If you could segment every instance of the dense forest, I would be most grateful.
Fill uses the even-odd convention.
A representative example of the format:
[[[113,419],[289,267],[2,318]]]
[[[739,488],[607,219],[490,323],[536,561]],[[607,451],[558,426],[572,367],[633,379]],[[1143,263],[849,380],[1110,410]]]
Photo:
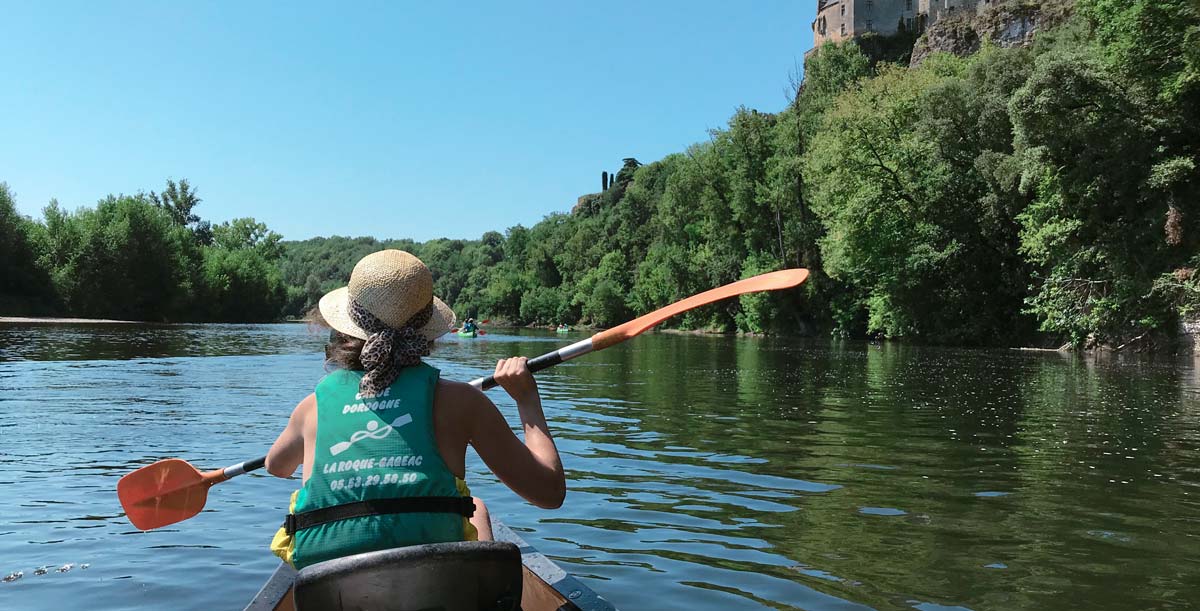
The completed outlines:
[[[163,193],[109,196],[90,208],[66,211],[54,200],[46,208],[40,222],[18,216],[9,187],[0,182],[0,260],[4,261],[0,278],[0,315],[67,314],[74,316],[152,321],[261,321],[279,319],[287,294],[277,265],[282,252],[279,235],[250,217],[213,225],[200,219],[194,210],[200,200],[188,181],[168,181]]]
[[[112,198],[70,214],[51,203],[42,222],[17,217],[6,189],[0,189],[0,256],[9,261],[0,291],[0,314],[20,310],[159,320],[263,320],[301,313],[326,291],[343,284],[360,256],[385,247],[410,249],[434,269],[437,293],[460,313],[523,324],[582,323],[606,326],[738,278],[786,267],[807,266],[814,274],[801,291],[751,296],[690,313],[678,325],[724,331],[874,335],[943,343],[999,345],[1051,341],[1116,345],[1170,336],[1178,321],[1200,315],[1200,218],[1200,11],[1191,0],[1077,0],[1072,17],[1025,48],[987,45],[966,58],[934,53],[912,68],[865,51],[889,45],[829,44],[810,54],[790,105],[775,113],[742,108],[706,141],[650,164],[627,158],[617,173],[599,175],[602,191],[581,197],[573,211],[471,240],[393,241],[336,237],[286,242],[250,218],[210,226],[194,215],[195,194],[184,181],[162,192]]]

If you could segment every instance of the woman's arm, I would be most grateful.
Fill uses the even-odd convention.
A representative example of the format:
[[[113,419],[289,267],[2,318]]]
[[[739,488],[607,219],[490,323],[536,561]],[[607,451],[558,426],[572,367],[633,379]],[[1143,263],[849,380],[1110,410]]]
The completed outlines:
[[[265,466],[268,472],[277,477],[284,478],[290,477],[302,463],[304,455],[304,440],[303,435],[305,419],[315,405],[315,395],[311,394],[298,404],[291,414],[288,424],[269,450]]]
[[[516,401],[524,429],[524,443],[517,438],[495,405],[479,390],[466,386],[472,414],[471,444],[491,470],[509,487],[531,503],[542,508],[553,509],[561,506],[566,493],[565,476],[559,455],[545,419],[536,383],[529,371],[524,357],[515,357],[498,362],[494,375],[496,380]]]

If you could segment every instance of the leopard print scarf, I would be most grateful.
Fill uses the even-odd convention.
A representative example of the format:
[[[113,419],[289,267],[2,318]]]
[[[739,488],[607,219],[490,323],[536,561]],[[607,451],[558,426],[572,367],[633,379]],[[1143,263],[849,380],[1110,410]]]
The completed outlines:
[[[364,396],[377,396],[397,378],[402,368],[418,364],[423,356],[429,355],[431,342],[418,331],[431,320],[433,312],[433,301],[416,313],[400,328],[391,328],[352,299],[349,313],[353,322],[369,334],[359,358],[366,371],[360,383],[360,390]]]

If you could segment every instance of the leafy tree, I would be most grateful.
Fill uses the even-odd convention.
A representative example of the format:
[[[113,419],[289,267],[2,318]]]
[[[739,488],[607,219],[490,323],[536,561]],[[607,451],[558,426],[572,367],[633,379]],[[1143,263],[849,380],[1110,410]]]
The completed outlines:
[[[976,58],[978,70],[971,71],[972,63],[945,56],[932,58],[913,70],[883,67],[878,76],[840,96],[806,155],[813,205],[828,230],[821,243],[825,272],[861,289],[859,305],[867,310],[867,331],[892,336],[920,336],[940,342],[1006,342],[1021,325],[1012,316],[1020,307],[1021,262],[1011,255],[1016,245],[1012,207],[983,172],[991,161],[1011,153],[1010,143],[991,122],[971,120],[991,113],[1010,95],[997,71],[1020,70],[1020,61],[986,63],[988,57]],[[849,322],[857,318],[844,312],[838,317]]]
[[[282,255],[282,248],[280,242],[283,236],[269,229],[265,224],[252,218],[247,217],[228,221],[212,227],[212,245],[226,250],[251,250],[255,251],[268,261],[274,261]]]
[[[606,205],[610,206],[622,199],[628,186],[632,181],[637,168],[642,165],[637,159],[631,157],[623,159],[623,167],[613,177],[608,188],[604,190],[600,200]]]
[[[54,200],[45,210],[42,224],[20,219],[30,252],[37,255],[17,267],[27,274],[46,279],[42,299],[55,302],[62,311],[70,315],[156,321],[207,320],[236,321],[261,321],[278,319],[288,294],[277,263],[281,253],[280,236],[252,218],[238,219],[212,227],[213,244],[205,246],[195,230],[185,223],[196,223],[194,190],[183,180],[177,185],[171,181],[163,195],[108,196],[93,207],[67,212]],[[0,188],[0,236],[7,225],[6,204],[11,202],[7,188]]]
[[[157,206],[166,211],[174,222],[182,226],[190,225],[199,221],[200,217],[192,211],[201,201],[195,190],[186,179],[181,179],[178,183],[168,178],[167,186],[161,194],[151,191],[149,198]]]
[[[1017,143],[1023,157],[1023,181],[1035,198],[1022,217],[1021,251],[1043,271],[1039,290],[1029,301],[1031,309],[1043,319],[1043,329],[1067,333],[1074,340],[1115,341],[1156,328],[1168,322],[1167,309],[1150,290],[1158,275],[1182,259],[1182,254],[1164,235],[1164,220],[1170,214],[1170,202],[1182,192],[1197,193],[1189,158],[1163,158],[1164,149],[1156,144],[1153,108],[1128,95],[1119,75],[1090,55],[1058,51],[1039,58],[1037,68],[1010,103]]]
[[[537,324],[556,324],[561,320],[559,316],[563,309],[563,296],[553,288],[541,286],[536,286],[524,294],[521,301],[519,314],[521,319]]]
[[[805,61],[803,81],[792,85],[795,92],[793,106],[801,126],[801,134],[812,137],[821,127],[822,118],[836,97],[862,79],[874,74],[872,62],[854,40],[841,44],[827,43],[814,50]]]
[[[49,278],[36,264],[35,250],[30,237],[36,230],[33,221],[18,214],[12,194],[7,184],[0,181],[0,261],[4,262],[0,269],[0,313],[17,314],[29,314],[45,308],[51,292]]]
[[[1195,102],[1200,94],[1200,51],[1196,48],[1200,40],[1200,8],[1193,0],[1079,0],[1079,12],[1092,26],[1100,57],[1125,79],[1144,87],[1163,101],[1172,104],[1189,105]],[[1200,111],[1191,105],[1190,111],[1193,115]],[[1198,126],[1179,126],[1194,129]]]
[[[578,285],[575,301],[581,306],[582,314],[596,324],[606,326],[617,324],[629,318],[629,310],[625,302],[625,296],[628,292],[629,282],[629,266],[623,251],[611,251],[603,256],[598,266],[582,277]]]
[[[224,322],[255,322],[270,321],[278,318],[287,296],[279,271],[271,259],[254,247],[230,248],[222,246],[210,246],[203,249],[203,296],[205,304],[205,319]]]
[[[50,271],[55,290],[68,312],[83,316],[158,321],[185,318],[192,305],[194,269],[198,256],[191,232],[176,223],[166,211],[154,205],[147,196],[110,196],[100,201],[94,209],[81,209],[73,213],[63,212],[54,201],[45,211],[45,225],[38,230],[39,265]]]

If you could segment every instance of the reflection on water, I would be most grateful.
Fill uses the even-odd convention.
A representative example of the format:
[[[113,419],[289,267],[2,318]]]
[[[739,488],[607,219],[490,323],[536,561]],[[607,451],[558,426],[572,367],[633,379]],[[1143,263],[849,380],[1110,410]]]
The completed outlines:
[[[115,324],[63,325],[58,324],[16,325],[0,323],[0,362],[22,360],[50,361],[113,360],[192,356],[277,355],[312,351],[318,332],[307,333],[303,325],[228,325],[224,324],[190,325],[137,325]]]
[[[728,609],[743,608],[983,610],[1189,608],[1200,595],[1200,382],[1190,362],[1104,359],[1008,351],[970,351],[889,345],[654,335],[539,373],[549,419],[564,456],[570,491],[564,508],[551,512],[532,509],[506,490],[473,457],[468,468],[473,489],[510,525],[622,608]],[[0,326],[0,579],[0,608],[61,609],[86,599],[93,609],[142,607],[240,608],[275,565],[266,547],[296,483],[254,474],[213,490],[202,515],[158,531],[139,534],[123,517],[114,491],[117,477],[154,460],[178,455],[206,469],[261,455],[298,401],[321,375],[320,338],[299,325],[125,326]],[[443,340],[432,360],[449,377],[466,380],[489,372],[487,365],[509,354],[535,355],[578,338],[525,332]],[[515,408],[502,392],[490,393],[514,424]]]

